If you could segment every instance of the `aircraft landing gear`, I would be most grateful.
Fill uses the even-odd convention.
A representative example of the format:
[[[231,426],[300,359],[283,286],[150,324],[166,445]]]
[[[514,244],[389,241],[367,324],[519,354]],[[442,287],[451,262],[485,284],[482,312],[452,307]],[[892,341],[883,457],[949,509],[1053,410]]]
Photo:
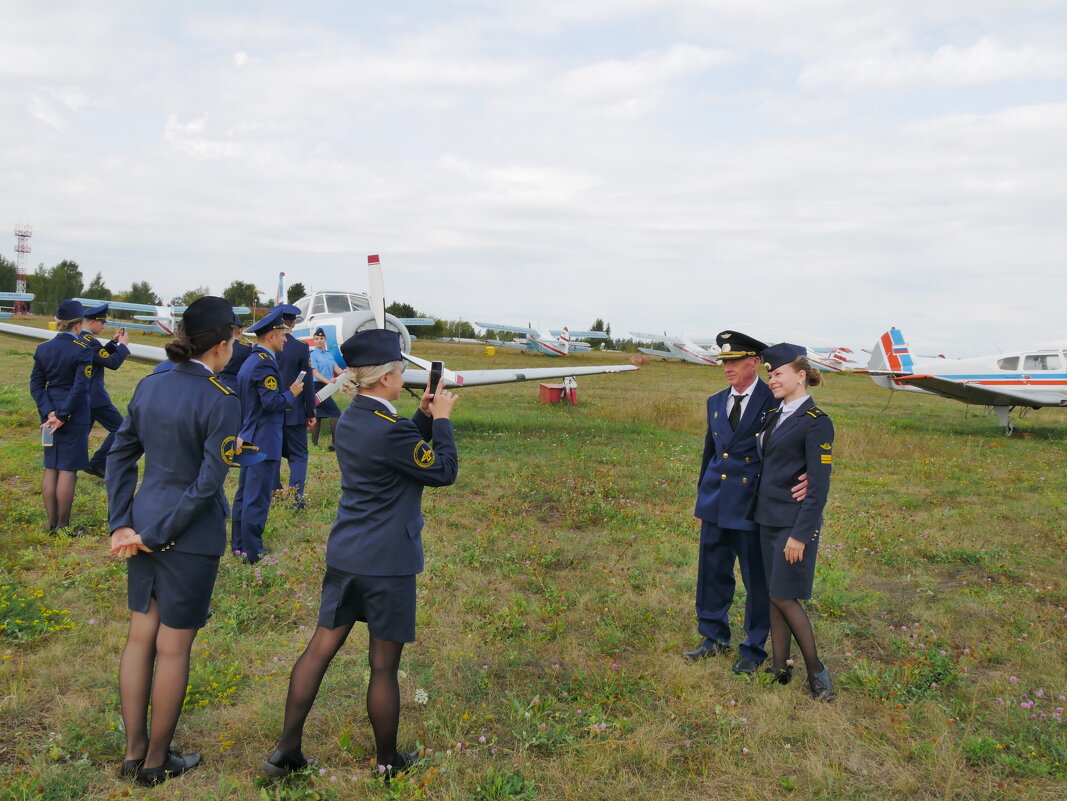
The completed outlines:
[[[1014,427],[1011,423],[1009,418],[1011,407],[1001,407],[999,406],[994,408],[999,423],[1004,429],[1004,435],[1009,437],[1013,435],[1015,431]]]

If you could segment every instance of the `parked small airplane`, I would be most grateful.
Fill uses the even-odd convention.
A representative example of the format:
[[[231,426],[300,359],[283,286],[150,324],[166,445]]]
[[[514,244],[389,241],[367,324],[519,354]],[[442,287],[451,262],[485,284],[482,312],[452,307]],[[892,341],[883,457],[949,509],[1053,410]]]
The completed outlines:
[[[854,359],[855,353],[852,349],[845,347],[833,347],[829,348],[808,348],[807,358],[812,364],[822,370],[834,372],[850,372],[854,371],[865,372],[865,366]]]
[[[872,381],[883,388],[933,394],[970,404],[992,407],[1006,435],[1015,432],[1008,416],[1013,408],[1020,407],[1025,410],[1057,406],[1067,408],[1067,341],[1045,343],[1031,350],[967,359],[914,358],[900,330],[893,328],[882,335],[872,350],[868,368]]]
[[[109,303],[109,310],[115,310],[141,312],[141,314],[134,314],[134,319],[152,321],[151,325],[132,324],[121,321],[109,320],[106,324],[110,326],[125,327],[131,329],[153,331],[173,336],[176,329],[176,318],[181,317],[187,306],[165,306],[86,298],[75,298],[85,306],[97,306],[105,303]],[[233,308],[236,315],[245,315],[251,313],[248,307],[241,306]]]
[[[649,355],[667,358],[676,358],[688,362],[704,365],[717,365],[721,362],[716,358],[719,350],[713,341],[698,343],[684,335],[679,337],[671,337],[631,331],[630,334],[637,339],[646,341],[661,342],[668,350],[660,350],[649,348],[637,348],[641,352]]]
[[[520,348],[524,351],[532,351],[551,356],[564,356],[574,352],[588,351],[590,347],[588,343],[576,342],[577,339],[607,339],[605,332],[593,331],[572,331],[566,327],[560,330],[541,330],[525,327],[475,321],[474,325],[482,328],[525,335],[522,340],[504,341],[491,340],[489,344]]]
[[[36,296],[32,293],[8,292],[0,292],[0,302],[27,302],[32,301]],[[7,311],[0,311],[0,318],[7,318],[12,316],[12,313]]]
[[[294,336],[309,337],[319,328],[323,328],[330,351],[339,365],[343,365],[338,345],[360,330],[371,328],[387,328],[397,332],[401,339],[401,348],[405,358],[424,369],[404,371],[404,386],[421,389],[426,386],[431,365],[429,361],[410,355],[411,337],[401,319],[385,313],[384,287],[379,256],[368,256],[370,293],[366,295],[354,294],[369,308],[355,308],[350,299],[354,293],[317,293],[310,296],[307,317],[300,321],[294,331]],[[442,371],[447,386],[462,386],[466,387],[570,377],[581,375],[608,374],[637,370],[633,364],[619,365],[575,366],[530,369],[522,368],[482,370]],[[129,359],[157,365],[166,358],[164,348],[131,343]],[[47,340],[55,336],[55,332],[43,329],[0,323],[0,332],[27,339]],[[321,398],[341,386],[337,383],[329,385],[319,393]],[[317,305],[321,295],[322,306]]]

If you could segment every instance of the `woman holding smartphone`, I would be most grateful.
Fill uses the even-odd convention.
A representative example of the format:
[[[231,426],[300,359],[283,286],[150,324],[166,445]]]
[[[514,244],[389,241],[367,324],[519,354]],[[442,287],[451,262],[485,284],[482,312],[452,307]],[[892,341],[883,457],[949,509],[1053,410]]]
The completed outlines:
[[[147,376],[137,386],[107,462],[111,553],[127,560],[130,628],[119,666],[119,690],[127,747],[120,774],[148,787],[198,766],[200,754],[183,754],[170,747],[187,689],[191,648],[197,632],[206,622],[220,557],[225,550],[228,507],[223,487],[233,456],[242,413],[238,397],[215,377],[231,358],[236,321],[231,304],[221,298],[208,296],[196,300],[184,312],[178,339],[165,347],[173,369]],[[144,454],[144,476],[138,488],[138,459]],[[151,702],[151,727],[146,721]]]
[[[421,497],[424,487],[454,484],[459,468],[450,415],[458,397],[439,386],[432,395],[429,384],[412,419],[401,418],[393,405],[403,388],[403,365],[398,334],[381,328],[357,333],[342,344],[341,351],[357,394],[340,419],[336,444],[342,491],[337,517],[329,534],[318,627],[291,673],[282,734],[275,749],[261,766],[269,776],[285,776],[310,764],[302,752],[303,727],[328,666],[357,621],[367,622],[370,677],[365,704],[374,735],[379,772],[389,778],[415,762],[419,753],[397,751],[400,704],[398,669],[404,644],[415,640],[416,575],[423,570]]]
[[[758,442],[762,463],[755,505],[755,520],[760,526],[761,547],[771,603],[770,612],[774,667],[769,670],[781,684],[789,683],[793,668],[788,663],[792,638],[796,639],[804,658],[811,695],[817,700],[830,700],[834,693],[828,668],[820,661],[810,620],[800,600],[811,598],[819,540],[830,483],[834,430],[830,417],[814,404],[807,387],[821,384],[821,373],[807,361],[805,347],[780,342],[760,353],[769,373],[768,384],[779,405],[768,411]],[[809,487],[803,501],[794,500],[791,489],[806,472]]]

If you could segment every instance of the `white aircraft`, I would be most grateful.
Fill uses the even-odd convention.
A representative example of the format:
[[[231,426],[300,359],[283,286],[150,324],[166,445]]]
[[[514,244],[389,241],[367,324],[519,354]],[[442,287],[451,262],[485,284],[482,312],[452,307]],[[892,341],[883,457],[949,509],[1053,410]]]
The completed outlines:
[[[317,304],[318,295],[311,295],[307,315],[294,330],[294,336],[309,337],[320,327],[324,330],[329,350],[339,365],[344,366],[338,346],[356,332],[368,328],[387,328],[400,334],[402,352],[405,358],[424,369],[404,371],[404,386],[422,389],[426,386],[431,362],[409,355],[411,336],[400,319],[386,313],[380,261],[377,255],[368,256],[370,279],[370,294],[355,296],[366,299],[369,308],[354,309],[349,299],[350,293],[322,293],[323,304],[321,312]],[[442,371],[447,387],[476,386],[571,377],[580,375],[609,374],[636,370],[637,366],[626,364],[554,368]],[[130,359],[156,365],[166,359],[164,348],[130,343]],[[54,332],[43,329],[0,323],[0,332],[35,340],[47,340],[55,336]],[[342,383],[338,382],[320,390],[320,400],[340,387]],[[340,298],[344,298],[345,310],[341,310]],[[335,311],[328,311],[331,302]],[[332,301],[327,299],[332,295],[337,295]]]
[[[855,353],[852,349],[846,347],[812,348],[808,347],[807,358],[812,364],[822,370],[833,372],[849,372],[856,371],[865,372],[865,366],[854,359]]]
[[[479,328],[523,334],[523,338],[510,341],[489,340],[490,344],[520,348],[524,351],[532,351],[555,357],[590,350],[589,343],[573,341],[577,339],[607,339],[605,332],[591,331],[571,331],[567,326],[560,330],[540,330],[524,327],[474,321]]]
[[[882,335],[872,350],[868,368],[872,381],[883,388],[933,394],[970,404],[992,407],[1007,436],[1015,432],[1008,415],[1018,406],[1026,411],[1046,407],[1067,407],[1067,341],[1045,343],[1031,350],[968,359],[914,358],[902,334],[896,327]]]
[[[687,336],[671,337],[633,331],[629,332],[635,339],[662,343],[668,350],[660,350],[649,348],[637,348],[641,352],[649,355],[667,358],[675,358],[688,362],[704,365],[717,365],[721,363],[716,357],[720,351],[713,341],[700,343],[695,342]]]
[[[116,310],[142,312],[134,315],[134,319],[153,322],[148,325],[111,320],[107,321],[106,325],[110,326],[125,327],[132,330],[146,330],[173,336],[176,329],[176,321],[184,312],[187,306],[164,306],[97,299],[83,298],[74,298],[85,306],[97,306],[105,303],[109,303],[109,310]],[[245,315],[251,313],[248,307],[241,306],[233,308],[236,315]]]

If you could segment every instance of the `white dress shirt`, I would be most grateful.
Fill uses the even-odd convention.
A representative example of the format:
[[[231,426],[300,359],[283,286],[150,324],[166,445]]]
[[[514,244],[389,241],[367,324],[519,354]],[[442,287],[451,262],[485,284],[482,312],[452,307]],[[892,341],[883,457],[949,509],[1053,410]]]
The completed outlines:
[[[742,418],[752,397],[754,388],[759,380],[758,376],[745,388],[740,390],[734,387],[731,387],[730,401],[727,406],[727,416],[733,410],[733,406],[738,402],[738,395],[746,395],[740,402]]]
[[[776,430],[782,423],[786,419],[796,411],[804,402],[810,398],[810,395],[806,394],[798,399],[783,405],[781,409],[774,428]]]

